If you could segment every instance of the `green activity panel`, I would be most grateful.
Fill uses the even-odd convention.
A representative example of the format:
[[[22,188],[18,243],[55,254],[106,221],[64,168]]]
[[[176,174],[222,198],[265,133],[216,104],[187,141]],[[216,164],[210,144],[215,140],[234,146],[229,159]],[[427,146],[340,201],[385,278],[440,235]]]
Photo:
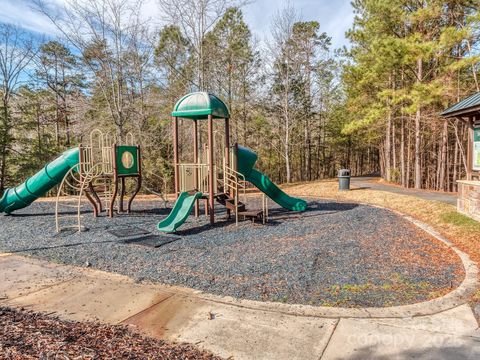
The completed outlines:
[[[138,146],[122,146],[116,146],[116,166],[118,175],[138,175],[140,171],[139,167],[138,150]]]

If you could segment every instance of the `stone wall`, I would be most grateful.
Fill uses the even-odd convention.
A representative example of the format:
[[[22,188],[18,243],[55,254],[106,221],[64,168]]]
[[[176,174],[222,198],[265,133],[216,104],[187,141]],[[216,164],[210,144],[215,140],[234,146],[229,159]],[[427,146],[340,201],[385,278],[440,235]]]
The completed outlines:
[[[470,181],[462,180],[458,182],[458,194],[457,207],[458,211],[480,222],[480,181]]]

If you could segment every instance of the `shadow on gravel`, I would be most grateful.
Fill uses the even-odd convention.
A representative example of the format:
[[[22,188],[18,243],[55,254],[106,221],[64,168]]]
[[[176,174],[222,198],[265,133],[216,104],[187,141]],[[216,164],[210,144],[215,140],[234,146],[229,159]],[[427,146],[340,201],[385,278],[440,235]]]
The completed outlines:
[[[140,210],[132,210],[129,215],[128,213],[127,215],[131,216],[131,215],[135,216],[136,215],[140,216],[149,215],[167,215],[171,212],[172,208],[166,208],[161,207],[157,208]],[[125,214],[121,214],[119,215],[123,215]]]
[[[303,213],[306,213],[314,211],[323,211],[325,210],[339,212],[344,211],[348,211],[352,210],[356,208],[361,205],[354,203],[350,203],[330,202],[327,202],[323,203],[312,203],[308,204],[307,210]]]
[[[220,221],[216,221],[214,225],[213,226],[209,223],[189,229],[181,230],[177,231],[173,234],[181,236],[195,235],[200,233],[214,228],[216,229],[225,227],[232,224],[232,220],[222,220]]]
[[[17,250],[9,250],[9,253],[19,253],[35,251],[50,250],[50,249],[67,248],[74,247],[84,245],[92,245],[110,243],[119,243],[119,241],[117,240],[105,240],[107,241],[89,242],[79,242],[75,243],[58,245],[52,246],[46,246],[29,248],[25,248]]]
[[[139,210],[134,209],[129,213],[124,212],[122,213],[115,212],[114,215],[117,216],[141,217],[147,215],[167,215],[171,212],[171,208],[165,208],[160,208],[149,209]],[[55,212],[28,213],[17,213],[6,214],[3,216],[10,216],[15,218],[32,217],[41,217],[56,216]],[[62,211],[61,214],[64,215],[76,215],[78,211]],[[80,214],[93,214],[93,210],[90,209],[80,210]],[[104,208],[99,217],[107,216]]]
[[[9,216],[14,218],[33,217],[39,217],[56,216],[55,212],[43,212],[41,213],[36,213],[38,214],[32,213],[16,213],[6,214],[3,216]],[[61,212],[62,215],[76,215],[78,211],[64,211],[66,212]],[[93,213],[93,211],[89,210],[82,210],[81,209],[80,214],[86,214]]]

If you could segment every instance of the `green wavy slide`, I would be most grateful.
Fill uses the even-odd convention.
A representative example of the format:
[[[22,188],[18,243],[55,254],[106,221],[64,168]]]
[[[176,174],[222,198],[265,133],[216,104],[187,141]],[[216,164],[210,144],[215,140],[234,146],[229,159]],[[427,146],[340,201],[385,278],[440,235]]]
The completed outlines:
[[[61,182],[68,171],[79,163],[79,147],[68,150],[51,162],[47,164],[44,168],[28,179],[23,183],[16,187],[7,189],[4,193],[0,200],[0,213],[4,212],[8,214],[28,206],[40,197],[44,195],[50,190]]]
[[[194,195],[189,195],[188,192],[181,192],[172,210],[166,219],[160,222],[157,226],[158,230],[164,232],[168,233],[175,232],[177,228],[181,226],[186,220],[190,214],[196,200],[202,197],[202,193],[197,191]]]
[[[268,176],[253,168],[256,162],[258,157],[256,153],[249,149],[238,145],[237,161],[238,159],[238,171],[245,176],[245,180],[250,182],[271,199],[279,205],[286,209],[294,211],[305,211],[307,207],[307,202],[301,199],[290,196],[284,192],[268,178]]]

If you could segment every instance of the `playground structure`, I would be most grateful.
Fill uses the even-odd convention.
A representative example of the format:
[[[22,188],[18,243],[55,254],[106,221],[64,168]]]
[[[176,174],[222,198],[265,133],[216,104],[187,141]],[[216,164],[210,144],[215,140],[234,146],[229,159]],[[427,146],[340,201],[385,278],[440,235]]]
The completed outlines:
[[[233,212],[237,225],[240,217],[268,222],[268,197],[284,208],[295,211],[305,211],[306,201],[289,196],[280,189],[265,175],[254,168],[258,156],[253,151],[237,144],[230,145],[230,115],[227,107],[217,96],[203,92],[197,92],[186,95],[178,101],[172,113],[173,125],[174,166],[175,172],[174,183],[177,200],[169,216],[158,224],[158,230],[165,232],[173,232],[184,223],[193,209],[196,217],[199,217],[201,200],[205,202],[205,213],[209,218],[211,224],[215,223],[215,203],[222,205],[226,210],[229,219]],[[133,179],[137,182],[127,202],[126,213],[130,212],[132,203],[142,186],[141,152],[132,135],[128,133],[125,143],[120,144],[113,137],[98,130],[93,130],[90,135],[89,143],[80,145],[65,152],[19,186],[6,190],[0,201],[0,212],[10,213],[26,207],[59,184],[55,208],[56,232],[71,228],[82,231],[82,207],[86,198],[93,208],[95,218],[104,210],[112,218],[116,202],[118,212],[124,212],[124,199],[126,195],[126,179]],[[180,158],[179,129],[180,118],[193,122],[193,161],[182,162]],[[246,209],[246,187],[249,182],[263,193],[261,209]],[[207,143],[202,145],[199,139],[205,119],[207,123]]]
[[[131,178],[136,181],[136,185],[127,203],[126,213],[130,212],[132,203],[142,185],[141,154],[140,147],[134,144],[133,134],[127,134],[125,144],[120,144],[113,140],[113,137],[97,129],[90,132],[90,141],[88,145],[81,144],[77,147],[69,149],[19,186],[6,190],[0,201],[0,211],[9,214],[15,211],[26,207],[59,184],[55,208],[56,232],[72,228],[81,231],[82,207],[84,196],[92,206],[95,218],[105,209],[110,217],[113,217],[115,203],[118,202],[118,212],[124,212],[124,198],[126,194],[126,179]]]
[[[268,219],[268,209],[267,196],[278,204],[287,209],[297,211],[304,211],[307,203],[303,200],[291,197],[278,188],[268,177],[254,168],[258,156],[251,150],[236,144],[230,145],[230,116],[227,106],[215,95],[204,92],[195,92],[185,96],[177,102],[172,113],[175,182],[175,193],[177,200],[170,214],[156,226],[162,232],[173,232],[185,222],[193,208],[195,216],[199,217],[199,201],[205,201],[205,213],[209,218],[210,224],[215,224],[215,203],[219,203],[226,208],[228,218],[233,212],[237,225],[239,217],[255,219],[260,219],[264,224]],[[193,122],[193,161],[183,163],[180,158],[179,143],[179,125],[180,119],[187,119]],[[246,210],[246,188],[249,181],[263,193],[262,209],[256,210]],[[199,135],[202,124],[207,121],[207,144],[199,144]],[[214,130],[215,125],[221,127],[223,121],[223,137],[219,129]]]
[[[125,144],[120,144],[109,134],[105,134],[97,129],[91,132],[89,145],[79,144],[79,163],[71,168],[62,181],[58,189],[55,214],[56,218],[56,232],[74,227],[79,231],[82,231],[81,218],[81,209],[83,195],[89,201],[93,208],[95,218],[105,209],[109,217],[113,217],[116,200],[119,194],[117,209],[119,213],[124,212],[124,198],[126,194],[126,179],[131,178],[135,180],[136,185],[127,203],[126,213],[130,213],[133,200],[140,190],[142,182],[141,159],[140,147],[136,145],[132,133],[127,134]],[[75,208],[74,214],[60,210],[64,208]],[[68,219],[74,218],[73,224]],[[71,201],[64,201],[65,198]]]

